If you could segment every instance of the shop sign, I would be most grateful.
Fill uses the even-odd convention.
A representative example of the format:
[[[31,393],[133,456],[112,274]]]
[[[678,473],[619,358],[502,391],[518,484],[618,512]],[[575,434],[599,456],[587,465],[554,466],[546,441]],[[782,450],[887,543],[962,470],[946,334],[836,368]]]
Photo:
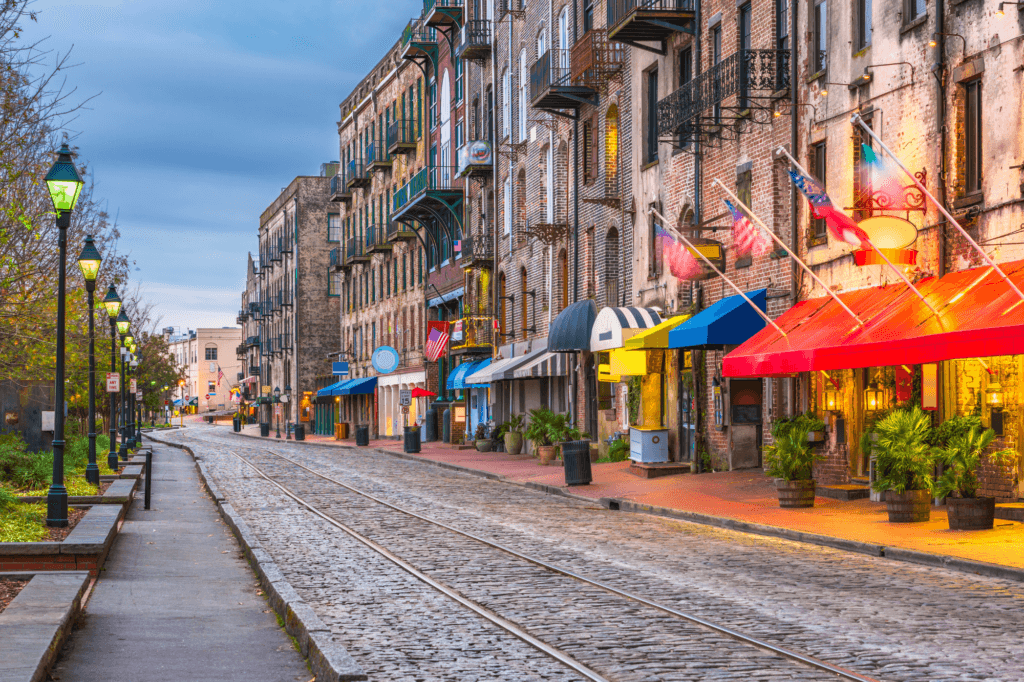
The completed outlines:
[[[451,339],[454,341],[461,341],[463,338],[463,320],[459,319],[454,323],[451,335]]]
[[[137,388],[137,380],[133,378],[134,379],[130,379],[130,390],[129,388],[130,393],[136,393],[138,389]]]
[[[261,390],[262,395],[270,395],[271,391],[271,387],[269,386],[263,386],[262,385]]]
[[[714,417],[716,426],[721,426],[723,423],[723,407],[721,386],[716,384],[713,388],[714,408]]]
[[[141,391],[137,391],[136,396],[137,400],[142,401],[143,399],[143,394]]]
[[[398,353],[394,348],[387,346],[381,346],[373,351],[371,358],[371,362],[376,371],[382,374],[387,374],[392,372],[399,367],[400,357]]]
[[[116,393],[120,392],[120,375],[117,373],[107,373],[107,380],[106,384],[108,393]]]
[[[933,411],[938,409],[938,364],[922,364],[922,389],[921,406],[923,410],[929,410]]]
[[[349,362],[332,362],[332,374],[335,376],[349,376]]]

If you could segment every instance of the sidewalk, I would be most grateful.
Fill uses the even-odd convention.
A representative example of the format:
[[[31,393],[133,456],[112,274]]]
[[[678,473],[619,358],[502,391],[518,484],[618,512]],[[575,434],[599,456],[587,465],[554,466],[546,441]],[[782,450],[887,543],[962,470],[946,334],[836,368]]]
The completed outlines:
[[[239,546],[203,489],[192,458],[182,450],[155,444],[151,511],[144,511],[141,493],[135,500],[86,607],[85,614],[62,653],[51,675],[63,682],[93,682],[97,680],[126,680],[152,682],[181,682],[185,680],[216,680],[220,682],[306,682],[312,675],[263,598],[257,594],[257,580],[242,557]]]
[[[845,501],[817,497],[813,509],[779,509],[774,484],[758,469],[695,475],[689,474],[643,479],[628,473],[629,462],[592,464],[593,481],[591,485],[565,488],[563,469],[559,466],[540,466],[535,459],[514,459],[505,453],[479,453],[475,449],[457,450],[444,443],[424,443],[418,456],[425,459],[505,477],[511,481],[559,487],[572,494],[593,499],[609,498],[699,515],[815,535],[890,549],[899,549],[992,564],[1024,570],[1024,524],[998,519],[991,531],[949,531],[945,509],[933,507],[930,522],[915,524],[889,524],[885,504],[867,500]],[[370,442],[370,448],[397,453],[404,452],[401,440],[376,440]],[[354,440],[336,441],[326,436],[306,436],[309,443],[355,448]],[[258,437],[258,426],[244,427],[244,435]]]

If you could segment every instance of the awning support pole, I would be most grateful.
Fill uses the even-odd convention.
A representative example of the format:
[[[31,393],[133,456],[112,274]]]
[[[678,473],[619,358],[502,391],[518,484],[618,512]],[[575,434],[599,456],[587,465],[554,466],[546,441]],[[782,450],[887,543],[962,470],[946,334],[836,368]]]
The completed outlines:
[[[748,216],[752,219],[778,244],[788,253],[791,258],[805,270],[816,283],[820,285],[827,294],[834,300],[861,326],[865,324],[794,252],[786,245],[784,241],[765,225],[754,212],[723,184],[719,179],[715,178],[713,183],[718,185],[741,209]]]
[[[925,297],[900,269],[896,267],[884,253],[869,240],[864,240],[878,255],[914,293],[931,312],[937,317],[939,317],[938,311],[929,303]],[[786,149],[780,146],[777,151],[786,156],[797,170],[806,177],[811,177],[807,172]]]
[[[981,256],[983,260],[999,274],[1020,299],[1024,302],[1024,294],[958,222],[953,217],[945,208],[907,168],[888,146],[884,144],[877,134],[866,125],[860,115],[855,113],[851,117],[851,122],[861,127],[895,162],[906,174],[923,194],[928,197],[942,214],[961,234],[966,240]]]
[[[783,337],[787,336],[786,332],[779,327],[771,318],[747,297],[745,293],[730,279],[723,273],[681,233],[668,224],[670,222],[658,211],[652,207],[649,211],[662,220],[664,227],[672,232],[690,248],[695,253],[703,259],[714,272],[718,275],[739,295],[769,324],[777,330]]]

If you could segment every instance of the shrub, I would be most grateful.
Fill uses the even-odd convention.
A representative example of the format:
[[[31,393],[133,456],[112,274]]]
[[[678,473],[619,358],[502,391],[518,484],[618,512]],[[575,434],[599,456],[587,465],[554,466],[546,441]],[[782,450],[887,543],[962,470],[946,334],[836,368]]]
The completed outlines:
[[[607,456],[608,461],[613,462],[620,462],[629,459],[630,445],[628,440],[617,439],[610,444]]]
[[[13,493],[4,486],[0,486],[0,511],[11,509],[14,505],[18,504],[18,499]]]
[[[5,481],[17,488],[32,487],[38,487],[49,481],[52,474],[52,453],[35,453],[27,451],[27,446],[17,433],[0,436],[0,481]]]
[[[939,497],[955,496],[962,498],[975,498],[980,485],[977,474],[982,456],[995,438],[995,433],[991,428],[981,432],[979,426],[973,426],[965,433],[957,433],[949,438],[945,446],[932,449],[938,461],[942,462],[945,468],[942,474],[935,484],[935,495]],[[988,454],[989,459],[999,464],[1006,464],[1016,454],[1014,450],[1006,449]],[[978,419],[976,416],[968,419]]]
[[[822,458],[815,454],[808,440],[808,434],[816,424],[808,415],[801,415],[795,419],[785,420],[777,420],[772,426],[773,443],[764,448],[764,462],[766,475],[775,478],[780,478],[786,481],[809,480],[813,477],[813,462]]]
[[[488,430],[486,424],[481,423],[475,428],[474,438],[477,440],[486,440],[488,437]]]
[[[872,447],[876,458],[876,480],[874,484],[875,491],[892,491],[900,495],[906,491],[926,490],[931,491],[933,484],[932,472],[933,460],[928,442],[931,431],[931,416],[916,406],[911,410],[894,410],[874,427],[879,437]]]

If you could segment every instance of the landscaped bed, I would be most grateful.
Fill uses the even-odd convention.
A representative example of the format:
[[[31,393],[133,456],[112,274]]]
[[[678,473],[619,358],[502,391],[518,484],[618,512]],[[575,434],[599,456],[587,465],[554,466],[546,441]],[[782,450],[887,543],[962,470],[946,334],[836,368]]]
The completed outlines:
[[[46,527],[46,503],[13,503],[0,510],[0,542],[59,542],[64,540],[87,512],[89,508],[69,507],[68,514],[69,525],[65,527],[57,528]]]
[[[29,579],[18,579],[0,578],[0,613],[2,613],[7,606],[20,592],[29,581]]]

